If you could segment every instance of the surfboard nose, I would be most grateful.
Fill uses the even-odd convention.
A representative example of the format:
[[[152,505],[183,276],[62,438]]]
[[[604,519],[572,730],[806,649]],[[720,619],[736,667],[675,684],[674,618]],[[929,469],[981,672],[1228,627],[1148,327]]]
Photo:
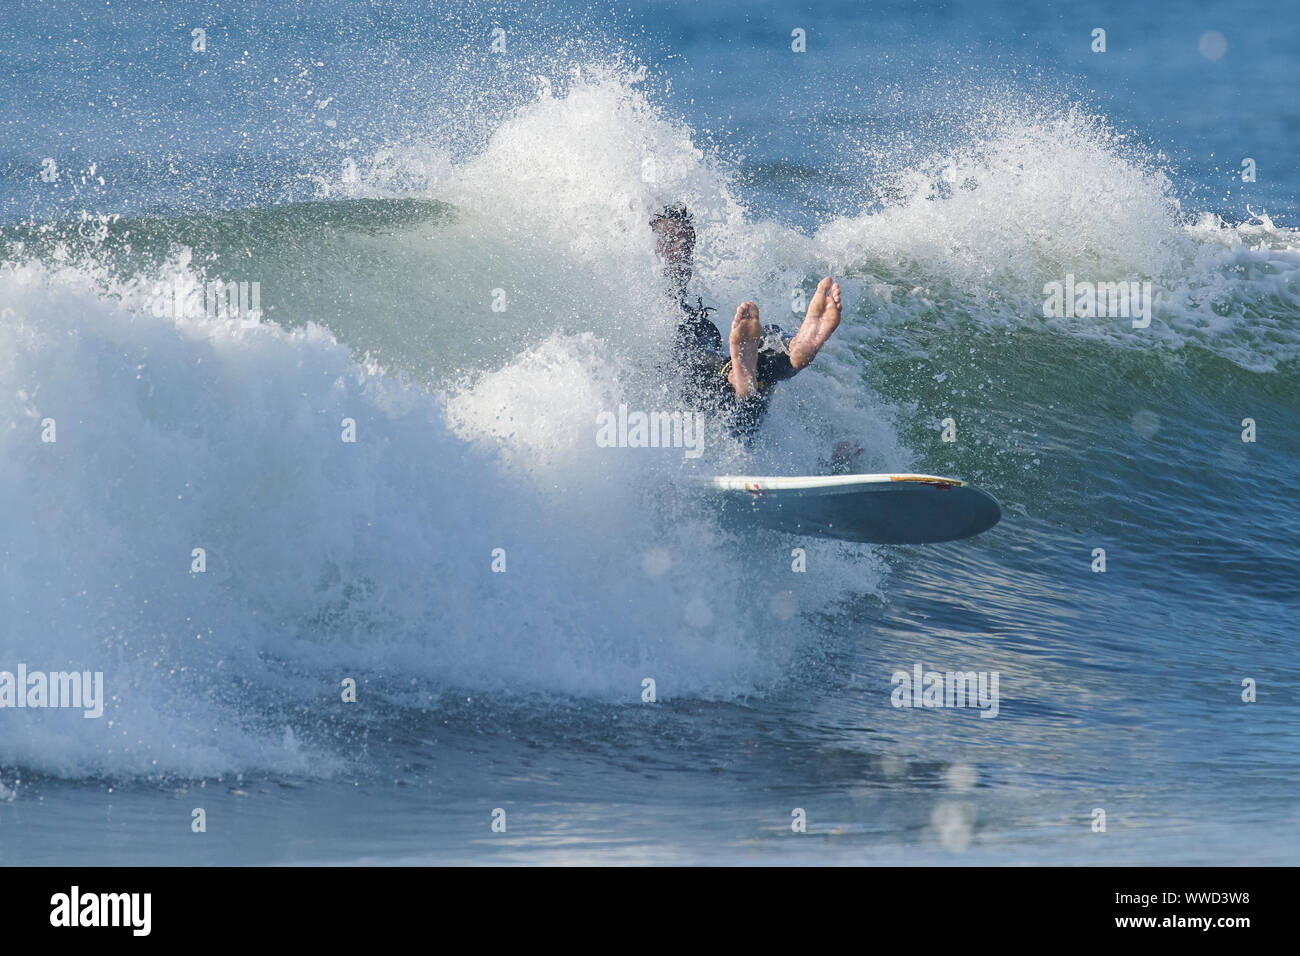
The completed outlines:
[[[970,511],[970,519],[966,536],[978,534],[991,528],[1000,521],[1002,514],[999,502],[990,494],[980,489],[970,488],[974,495]]]
[[[917,485],[908,490],[908,508],[898,508],[898,521],[878,528],[878,540],[888,544],[933,543],[964,539],[980,534],[997,524],[1001,518],[1001,509],[998,501],[986,492],[968,485],[951,486]]]

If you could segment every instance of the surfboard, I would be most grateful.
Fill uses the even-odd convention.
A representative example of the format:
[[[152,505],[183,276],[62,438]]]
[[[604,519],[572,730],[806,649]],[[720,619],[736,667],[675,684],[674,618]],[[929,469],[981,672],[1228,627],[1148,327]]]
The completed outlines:
[[[791,477],[721,476],[705,479],[705,489],[720,498],[727,514],[767,527],[800,535],[826,537],[866,543],[899,544],[937,543],[970,537],[992,528],[1001,518],[1000,504],[990,495],[958,479],[918,474],[860,474],[852,475]]]

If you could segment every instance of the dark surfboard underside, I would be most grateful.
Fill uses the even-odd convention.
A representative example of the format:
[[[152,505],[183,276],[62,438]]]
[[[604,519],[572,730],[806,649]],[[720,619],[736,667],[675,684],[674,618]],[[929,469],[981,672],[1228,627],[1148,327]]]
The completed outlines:
[[[991,495],[969,486],[900,481],[835,489],[721,492],[728,514],[750,520],[762,526],[799,535],[825,537],[867,543],[896,544],[940,543],[974,536],[994,526],[1001,519],[1000,505]]]

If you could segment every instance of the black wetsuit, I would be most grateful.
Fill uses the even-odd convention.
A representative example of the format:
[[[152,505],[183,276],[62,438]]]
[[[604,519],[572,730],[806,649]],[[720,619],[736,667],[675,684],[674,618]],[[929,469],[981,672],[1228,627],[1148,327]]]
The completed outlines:
[[[685,316],[677,329],[674,346],[674,358],[685,378],[685,396],[689,402],[705,411],[720,415],[736,437],[749,442],[759,425],[777,383],[796,374],[788,354],[790,338],[777,325],[766,325],[758,354],[755,392],[747,398],[738,398],[728,379],[731,365],[729,350],[720,332],[708,315],[713,309],[704,307],[700,298],[693,306],[683,293],[680,304]]]

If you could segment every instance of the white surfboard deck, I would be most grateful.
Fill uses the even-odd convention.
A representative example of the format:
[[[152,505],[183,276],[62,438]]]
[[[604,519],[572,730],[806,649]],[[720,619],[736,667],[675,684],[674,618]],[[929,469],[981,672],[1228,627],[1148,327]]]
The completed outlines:
[[[705,479],[705,487],[722,498],[727,514],[749,519],[763,526],[792,533],[870,543],[901,544],[935,543],[970,537],[989,529],[1001,519],[1000,505],[992,496],[957,479],[921,474],[857,474],[851,475],[786,477],[768,476],[721,476]]]

